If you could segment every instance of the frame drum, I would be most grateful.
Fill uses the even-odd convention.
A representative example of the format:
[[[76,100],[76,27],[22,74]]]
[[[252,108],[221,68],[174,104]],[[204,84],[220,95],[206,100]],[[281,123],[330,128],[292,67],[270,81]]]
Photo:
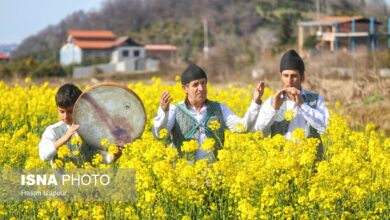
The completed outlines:
[[[143,104],[138,96],[132,91],[126,87],[115,83],[102,83],[93,86],[87,90],[83,92],[74,105],[73,114],[73,120],[75,124],[79,124],[80,126],[77,132],[86,144],[100,150],[108,150],[100,144],[102,139],[106,138],[110,144],[115,144],[121,147],[125,144],[133,141],[142,135],[146,122],[146,114]]]

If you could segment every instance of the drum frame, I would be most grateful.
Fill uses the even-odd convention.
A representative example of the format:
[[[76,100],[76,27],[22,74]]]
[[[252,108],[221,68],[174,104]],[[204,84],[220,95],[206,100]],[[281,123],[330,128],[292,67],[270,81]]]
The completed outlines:
[[[76,109],[77,104],[81,99],[83,95],[89,91],[99,87],[107,86],[111,86],[120,88],[125,90],[131,93],[141,104],[143,113],[144,113],[144,119],[145,123],[143,126],[141,134],[133,140],[133,141],[141,137],[143,132],[145,131],[145,129],[147,121],[147,117],[144,105],[142,101],[137,94],[126,86],[122,84],[111,82],[102,82],[104,83],[99,83],[94,85],[83,91],[76,101],[73,107],[73,112],[75,112],[75,107]],[[75,117],[74,119],[73,117],[73,121],[75,121]],[[79,136],[83,139],[81,135]],[[72,116],[74,117],[74,115]]]

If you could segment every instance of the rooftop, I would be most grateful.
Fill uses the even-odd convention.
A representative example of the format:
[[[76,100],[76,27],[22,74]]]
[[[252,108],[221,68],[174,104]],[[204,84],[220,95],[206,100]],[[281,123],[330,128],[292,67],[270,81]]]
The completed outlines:
[[[110,38],[114,39],[116,38],[115,34],[111,31],[107,30],[69,30],[68,33],[68,35],[73,37],[76,38]]]
[[[331,26],[337,23],[345,23],[352,22],[352,20],[359,21],[363,22],[361,21],[367,22],[371,19],[367,18],[365,18],[361,16],[337,16],[333,17],[325,17],[315,20],[299,22],[298,24],[302,26]],[[375,23],[376,24],[380,24],[382,23],[374,19]]]

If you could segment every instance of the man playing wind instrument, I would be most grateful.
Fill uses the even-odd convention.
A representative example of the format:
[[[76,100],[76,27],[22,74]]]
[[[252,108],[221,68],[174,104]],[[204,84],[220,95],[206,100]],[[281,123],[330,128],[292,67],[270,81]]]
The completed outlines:
[[[325,132],[328,122],[329,114],[323,97],[317,94],[302,88],[302,84],[305,78],[304,72],[305,68],[304,63],[300,56],[293,50],[289,50],[282,56],[280,66],[280,76],[283,84],[283,88],[277,91],[275,95],[266,100],[259,113],[254,127],[254,131],[263,131],[264,135],[272,134],[271,135],[279,134],[283,135],[289,140],[293,131],[298,128],[304,129],[306,137],[313,137],[320,139],[320,133]],[[321,142],[317,148],[317,159],[322,159],[323,147]]]

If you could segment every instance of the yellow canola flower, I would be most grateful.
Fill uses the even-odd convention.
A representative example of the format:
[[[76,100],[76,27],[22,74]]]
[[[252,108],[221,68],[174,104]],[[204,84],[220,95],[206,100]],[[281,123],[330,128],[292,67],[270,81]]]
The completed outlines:
[[[191,220],[191,217],[187,215],[183,216],[181,220]]]
[[[336,101],[334,105],[335,110],[336,109],[340,108],[341,104],[339,101]]]
[[[218,208],[216,204],[214,203],[213,202],[210,206],[210,210],[214,212],[217,211]]]
[[[240,215],[242,219],[255,219],[256,216],[258,216],[258,208],[253,207],[246,199],[239,201],[238,206],[238,210],[240,211]]]
[[[79,156],[80,155],[80,151],[79,150],[76,150],[72,151],[72,154],[75,156]]]
[[[71,144],[74,145],[81,146],[82,144],[82,140],[80,136],[76,134],[77,135],[73,135],[71,139]]]
[[[155,217],[158,219],[167,219],[167,214],[165,212],[163,207],[159,206],[155,208],[154,213]]]
[[[300,165],[308,165],[312,164],[312,163],[315,158],[315,154],[308,152],[304,152],[300,154],[299,161]]]
[[[164,128],[160,130],[159,133],[159,138],[166,138],[168,135],[168,130],[165,128]]]
[[[54,159],[53,168],[63,168],[64,166],[64,164],[62,160],[58,159],[56,159],[55,161]]]
[[[153,203],[155,201],[156,197],[156,192],[152,191],[146,191],[145,194],[145,201],[148,203]]]
[[[59,217],[63,218],[64,219],[65,219],[71,216],[72,211],[70,207],[69,206],[65,204],[61,204],[61,206],[57,208],[59,209],[57,210],[59,215]]]
[[[131,206],[129,206],[125,208],[125,213],[124,213],[126,218],[129,219],[139,219],[139,218],[136,213],[136,210]]]
[[[103,140],[102,138],[100,144],[104,147],[105,147],[109,146],[109,142],[107,138],[103,138]]]
[[[294,208],[290,206],[285,206],[287,207],[284,207],[283,211],[284,217],[288,219],[288,218],[292,219],[294,212]]]
[[[210,122],[208,126],[211,130],[215,131],[219,129],[221,125],[220,124],[217,120],[214,120],[210,121]]]
[[[0,216],[2,216],[7,215],[7,211],[5,209],[3,205],[0,205]]]
[[[365,130],[368,134],[370,131],[374,131],[377,127],[375,123],[371,122],[370,122],[365,126]]]
[[[237,123],[233,130],[233,132],[237,133],[241,133],[245,132],[246,128],[245,127],[242,123]]]
[[[198,147],[198,142],[195,140],[191,140],[187,141],[184,141],[182,145],[181,150],[186,153],[190,153],[195,151],[198,150],[199,146]]]
[[[31,83],[31,78],[30,77],[26,77],[24,81],[25,81],[26,85],[27,84]]]
[[[292,140],[298,143],[301,141],[304,141],[305,139],[305,132],[303,128],[299,128],[297,129],[296,129],[292,132],[291,139]]]
[[[48,219],[49,217],[47,215],[47,210],[42,208],[41,207],[38,211],[38,218],[41,219]]]
[[[74,163],[70,162],[66,162],[68,163],[65,163],[65,168],[68,169],[76,169],[77,167]]]
[[[97,220],[103,220],[104,218],[104,209],[103,207],[99,205],[95,205],[92,209],[92,219]]]
[[[202,150],[207,151],[212,151],[216,148],[214,147],[215,145],[215,140],[212,138],[206,138],[203,142],[201,148]]]
[[[109,146],[108,149],[108,154],[115,154],[119,153],[119,149],[118,146],[117,146],[114,144],[113,144]]]
[[[285,117],[286,121],[290,121],[294,118],[295,114],[294,110],[289,110],[285,112]]]
[[[390,138],[386,138],[383,145],[384,146],[384,150],[390,150]]]
[[[83,219],[87,219],[89,216],[89,212],[87,210],[81,209],[82,210],[78,210],[77,215],[79,217]]]
[[[174,84],[165,84],[156,77],[154,81],[132,83],[128,85],[141,99],[145,107],[147,118],[145,130],[140,138],[131,143],[127,144],[120,159],[114,164],[119,168],[136,170],[134,190],[135,202],[61,202],[55,201],[37,202],[27,201],[16,204],[4,203],[1,211],[7,219],[13,216],[22,219],[36,218],[41,219],[57,218],[100,219],[112,218],[117,219],[167,219],[187,217],[191,219],[313,219],[388,219],[390,203],[385,198],[390,197],[390,139],[372,123],[362,124],[363,130],[356,130],[351,128],[349,119],[340,111],[335,112],[329,104],[330,118],[326,132],[320,135],[324,148],[324,157],[320,162],[315,159],[319,139],[304,138],[304,131],[298,129],[288,141],[283,135],[265,136],[260,132],[255,133],[237,134],[226,130],[223,147],[218,150],[215,161],[211,163],[205,159],[192,162],[188,160],[194,153],[185,153],[182,159],[175,147],[154,139],[150,131],[153,125],[153,118],[157,111],[162,91],[169,91],[176,101],[185,99],[179,80]],[[3,170],[14,168],[38,169],[50,167],[50,163],[41,160],[37,148],[46,127],[58,121],[57,110],[53,98],[58,88],[48,83],[36,86],[32,80],[27,86],[9,85],[0,81],[0,113],[1,117],[0,148],[0,165]],[[238,115],[244,115],[251,101],[252,89],[231,86],[227,89],[216,88],[208,84],[208,98],[226,103]],[[62,158],[55,160],[52,166],[70,168],[74,166],[65,155],[69,153],[59,152]],[[102,167],[102,156],[95,156],[93,162],[83,162],[83,168]],[[195,140],[187,150],[193,152],[199,148]],[[79,156],[77,147],[72,146],[71,156]],[[266,88],[263,99],[272,95],[272,91]],[[211,149],[211,138],[201,148]]]
[[[92,161],[92,165],[96,165],[94,166],[101,164],[102,164],[103,160],[102,155],[98,154],[95,154],[93,157]]]
[[[179,75],[176,75],[175,77],[175,81],[178,82],[180,82],[181,78]]]
[[[62,145],[58,150],[57,152],[58,158],[63,159],[70,156],[71,154],[71,153],[67,145]]]
[[[92,164],[89,162],[84,162],[82,165],[82,167],[87,169],[92,168],[93,168]]]

